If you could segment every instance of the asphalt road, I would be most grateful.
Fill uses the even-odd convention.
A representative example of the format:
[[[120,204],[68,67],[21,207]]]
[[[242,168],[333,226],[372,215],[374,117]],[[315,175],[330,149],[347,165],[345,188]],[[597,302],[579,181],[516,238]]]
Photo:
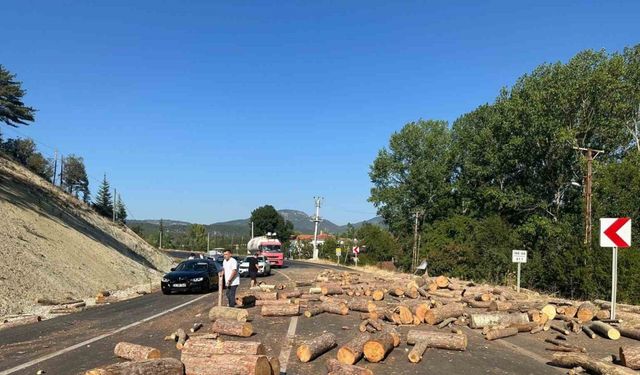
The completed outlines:
[[[208,323],[207,312],[216,299],[216,293],[189,295],[165,295],[154,293],[126,301],[99,307],[30,325],[0,331],[0,375],[17,374],[34,374],[40,369],[49,374],[77,374],[92,368],[118,362],[112,351],[118,341],[127,341],[156,347],[166,356],[180,358],[173,342],[163,341],[164,337],[180,327],[186,330],[196,322]],[[507,339],[488,342],[483,339],[479,331],[464,329],[469,338],[469,348],[465,353],[442,350],[428,350],[422,362],[413,365],[406,360],[408,348],[404,343],[393,351],[382,363],[372,364],[362,361],[358,364],[372,369],[375,374],[558,374],[567,372],[545,364],[552,355],[544,350],[543,338],[555,336],[552,332],[536,335],[521,334]],[[300,363],[294,355],[297,341],[315,337],[328,331],[336,334],[340,345],[357,334],[358,314],[343,316],[321,314],[312,318],[299,317],[287,318],[262,318],[257,307],[249,309],[255,333],[249,340],[261,340],[270,355],[279,356],[287,374],[326,374],[324,366],[326,358],[335,357],[336,348],[310,363]],[[288,262],[287,267],[275,270],[275,274],[263,280],[272,283],[284,283],[298,279],[312,279],[322,268],[336,268],[297,262]],[[596,345],[585,336],[576,336],[573,343],[587,346],[591,354],[597,358],[616,352],[618,346],[628,342],[624,339],[614,343],[599,338]],[[247,279],[242,279],[241,289],[247,287]],[[402,334],[411,327],[399,327]],[[435,329],[421,326],[420,329]]]

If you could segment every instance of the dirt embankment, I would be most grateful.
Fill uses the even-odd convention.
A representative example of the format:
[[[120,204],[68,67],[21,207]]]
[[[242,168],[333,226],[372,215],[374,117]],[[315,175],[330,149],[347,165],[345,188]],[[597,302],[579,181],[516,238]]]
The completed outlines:
[[[85,204],[59,190],[46,181],[22,167],[0,156],[0,317],[4,315],[30,312],[37,299],[42,297],[60,299],[68,297],[79,298],[93,296],[100,290],[114,290],[157,281],[171,266],[171,260],[161,252],[149,245],[128,228],[117,225],[98,215]]]

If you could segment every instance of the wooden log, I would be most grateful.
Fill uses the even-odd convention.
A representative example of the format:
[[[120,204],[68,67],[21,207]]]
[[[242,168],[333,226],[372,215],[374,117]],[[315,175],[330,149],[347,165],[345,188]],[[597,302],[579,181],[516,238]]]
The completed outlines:
[[[475,308],[490,308],[488,307],[492,304],[491,303],[490,301],[479,301],[471,300],[466,303],[470,304],[468,305]]]
[[[203,338],[196,338],[190,337],[185,344],[182,350],[181,356],[204,357],[210,357],[215,355],[230,354],[240,355],[244,354],[251,355],[262,355],[266,354],[265,348],[261,342],[253,341],[231,341],[215,340]]]
[[[344,293],[344,291],[341,287],[337,286],[323,286],[321,289],[321,293],[324,295],[339,295]]]
[[[155,348],[126,342],[119,342],[114,348],[114,354],[118,357],[133,361],[136,361],[161,358],[161,354],[159,350]]]
[[[613,340],[618,340],[621,335],[619,331],[615,328],[605,323],[598,321],[593,321],[589,326],[594,332],[599,334],[604,337]]]
[[[373,327],[375,330],[379,331],[383,330],[384,326],[383,323],[376,319],[368,319],[367,321],[369,325]]]
[[[464,306],[459,303],[452,303],[440,307],[431,309],[426,312],[424,321],[428,324],[433,325],[437,324],[447,318],[452,317],[457,317],[461,316],[464,312]]]
[[[640,314],[640,306],[617,303],[616,306],[616,310],[618,311]],[[598,300],[597,298],[594,302],[599,305],[603,309],[611,310],[611,305],[610,301]]]
[[[385,334],[390,334],[393,339],[393,345],[394,347],[398,347],[400,345],[401,341],[401,337],[395,327],[387,325],[383,327],[382,332]]]
[[[302,291],[298,290],[294,290],[290,291],[284,292],[279,292],[278,294],[278,298],[281,299],[300,298],[302,295]]]
[[[576,306],[574,306],[570,305],[572,306],[567,306],[564,308],[563,315],[571,318],[575,317],[577,313],[578,309]]]
[[[507,326],[514,323],[528,323],[529,321],[528,315],[525,313],[511,313],[511,314],[503,312],[493,312],[489,313],[478,313],[470,314],[470,327],[475,329],[479,328],[483,328],[487,326],[503,325]]]
[[[553,365],[568,368],[581,367],[586,370],[596,374],[609,375],[632,375],[636,374],[633,370],[612,364],[604,361],[591,358],[584,354],[576,353],[555,353],[550,363]]]
[[[640,329],[633,329],[621,327],[617,328],[622,336],[636,340],[640,340]]]
[[[166,375],[184,375],[184,371],[182,362],[173,358],[161,358],[159,359],[154,359],[130,362],[117,363],[103,367],[90,370],[84,373],[86,375],[122,375],[143,374]]]
[[[364,344],[372,338],[371,334],[367,333],[361,333],[356,336],[348,342],[339,348],[337,354],[337,358],[339,362],[345,364],[352,365],[359,361],[363,356]]]
[[[377,363],[383,360],[394,347],[394,337],[388,332],[383,331],[380,335],[365,342],[363,349],[364,356],[366,360],[370,362]]]
[[[245,322],[249,320],[248,311],[243,309],[229,307],[219,306],[215,306],[209,310],[209,317],[210,321],[215,321],[219,319],[231,320],[235,320],[239,322]]]
[[[416,343],[414,347],[409,351],[408,357],[409,361],[413,363],[419,363],[422,359],[424,353],[428,347],[428,342],[426,341],[421,341]]]
[[[497,300],[490,302],[488,309],[488,311],[508,311],[514,309],[514,304],[510,302],[506,301],[498,301]]]
[[[373,375],[373,372],[371,370],[358,366],[344,364],[335,359],[328,359],[326,365],[329,374],[334,375]]]
[[[195,333],[197,331],[201,328],[202,328],[203,324],[201,323],[194,323],[191,329],[190,330],[191,333]]]
[[[610,310],[602,309],[597,312],[594,318],[603,321],[601,320],[605,320],[610,319],[611,315]]]
[[[406,289],[405,290],[405,294],[404,292],[405,297],[412,299],[416,299],[420,296],[416,286],[413,287],[410,287]]]
[[[276,300],[257,300],[255,304],[255,306],[276,305],[290,305],[294,302],[293,301],[289,299],[280,299]]]
[[[308,362],[314,359],[329,350],[336,346],[336,338],[334,334],[330,333],[326,333],[311,340],[303,342],[297,349],[296,354],[298,358],[301,362]]]
[[[640,346],[622,346],[619,350],[621,364],[625,366],[630,368],[634,370],[640,370]]]
[[[573,345],[569,344],[564,341],[556,339],[554,339],[548,338],[544,341],[558,346],[575,349],[577,351],[582,352],[586,352],[586,348]]]
[[[261,315],[265,317],[284,316],[296,316],[300,314],[300,306],[297,304],[281,304],[277,305],[263,305],[261,309]]]
[[[516,335],[519,331],[518,332],[518,328],[512,327],[509,328],[497,329],[490,330],[486,335],[485,338],[486,339],[490,341],[497,339]]]
[[[537,323],[533,322],[530,322],[526,323],[513,323],[508,326],[511,327],[518,329],[518,332],[529,332],[535,328],[541,326]]]
[[[295,284],[296,287],[308,287],[312,286],[314,282],[312,281],[306,281],[302,280],[300,281],[296,281]]]
[[[486,302],[490,302],[493,298],[492,294],[490,293],[483,293],[476,295],[474,298],[475,301]]]
[[[407,336],[407,343],[410,345],[414,345],[418,342],[425,341],[428,343],[428,347],[442,349],[465,351],[467,347],[468,340],[466,335],[464,334],[449,333],[437,331],[415,330],[409,330]]]
[[[186,375],[218,375],[222,374],[229,375],[272,375],[271,365],[267,357],[263,355],[253,355],[245,354],[239,355],[228,354],[224,355],[215,355],[207,357],[202,357],[186,355],[181,357],[184,367]],[[151,373],[139,373],[142,374],[153,374]]]
[[[309,289],[308,294],[322,294],[322,288],[318,287],[313,287]]]
[[[366,320],[362,320],[359,324],[358,330],[361,332],[365,332],[367,331],[367,327],[369,322],[369,319],[364,319]]]
[[[595,339],[597,335],[587,326],[585,325],[583,325],[582,328],[583,331],[589,338],[594,339]]]
[[[219,319],[214,322],[212,326],[211,331],[215,333],[233,336],[246,337],[250,337],[253,333],[253,328],[251,323],[232,320]]]
[[[271,368],[271,375],[280,375],[281,369],[281,365],[278,357],[276,356],[270,356],[268,358]]]
[[[348,306],[344,303],[340,302],[324,301],[320,306],[323,310],[324,312],[341,315],[348,315],[349,310]]]
[[[570,333],[571,332],[563,328],[559,327],[555,325],[551,325],[551,329],[552,329],[563,334],[564,335],[569,335]]]
[[[389,294],[396,297],[403,297],[405,292],[403,288],[399,287],[395,287],[390,290],[389,289]]]
[[[185,331],[181,328],[176,331],[176,334],[177,340],[176,347],[179,351],[180,350],[182,349],[187,339],[187,336]]]
[[[324,312],[323,308],[319,306],[315,306],[315,307],[308,308],[304,313],[304,316],[307,317],[311,317],[315,316]]]
[[[588,322],[592,320],[595,316],[598,310],[595,305],[594,305],[590,302],[583,302],[578,308],[577,314],[576,315],[579,320],[583,322]]]
[[[396,313],[399,318],[400,324],[411,324],[415,321],[413,315],[408,307],[402,305],[398,305],[392,310],[395,315]]]
[[[24,325],[36,323],[41,321],[41,317],[36,315],[27,315],[29,316],[24,316],[18,317],[14,319],[9,320],[0,324],[0,330],[7,328],[10,328]]]
[[[251,294],[257,299],[255,300],[277,300],[278,298],[278,292],[274,291],[272,292],[264,291],[262,292],[256,292]]]
[[[556,306],[555,306],[551,304],[548,304],[543,307],[542,306],[541,312],[548,316],[548,320],[553,320],[557,314],[556,310]]]
[[[382,301],[384,298],[384,291],[380,289],[376,289],[371,292],[371,296],[374,301]]]
[[[440,323],[439,323],[437,327],[441,329],[449,325],[457,320],[457,318],[452,317],[444,320]]]
[[[430,308],[430,306],[427,302],[423,301],[408,301],[403,304],[408,307],[410,311],[420,322],[424,322],[424,320],[426,313]]]
[[[449,284],[449,279],[446,277],[441,275],[435,278],[435,282],[438,288],[447,288],[447,287]]]
[[[363,312],[367,312],[375,311],[377,308],[374,302],[370,300],[362,298],[355,298],[347,302],[348,310]]]

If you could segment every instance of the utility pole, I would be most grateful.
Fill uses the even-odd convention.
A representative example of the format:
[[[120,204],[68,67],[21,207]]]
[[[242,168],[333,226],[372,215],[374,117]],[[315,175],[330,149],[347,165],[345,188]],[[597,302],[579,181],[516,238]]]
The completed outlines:
[[[316,209],[315,216],[311,219],[314,223],[314,229],[313,252],[313,259],[318,259],[319,252],[318,251],[317,242],[318,224],[322,221],[320,217],[320,209],[323,198],[321,197],[314,197],[315,205]]]
[[[160,219],[160,225],[159,242],[159,249],[162,249],[163,231],[164,231],[163,220],[164,219]]]
[[[117,221],[116,220],[116,211],[117,203],[116,199],[117,195],[117,191],[114,187],[113,205],[113,222]]]
[[[207,254],[210,250],[210,234],[208,231],[207,236]]]
[[[62,188],[63,180],[64,162],[64,157],[65,156],[61,155],[61,159],[60,176],[60,185]]]
[[[419,217],[421,216],[421,212],[419,210],[415,212],[414,216],[415,220],[414,225],[414,242],[413,246],[412,263],[412,272],[413,270],[414,272],[418,265],[418,257],[419,259],[418,253],[419,255],[418,246],[418,229]]]
[[[55,186],[56,185],[56,181],[57,165],[58,153],[57,149],[55,149],[54,158],[54,168],[52,180],[52,184]]]
[[[254,238],[254,223],[255,222],[251,221],[251,238]]]
[[[574,149],[580,151],[586,155],[587,171],[584,180],[584,193],[585,205],[584,209],[585,223],[585,233],[584,243],[588,249],[591,249],[592,235],[592,192],[593,174],[592,165],[593,161],[599,154],[605,152],[602,150],[597,150],[590,148],[574,147]]]

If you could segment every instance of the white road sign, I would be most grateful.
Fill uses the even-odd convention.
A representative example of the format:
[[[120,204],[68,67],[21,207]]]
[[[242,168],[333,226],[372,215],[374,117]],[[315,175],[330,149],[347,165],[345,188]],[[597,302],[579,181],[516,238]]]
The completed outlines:
[[[623,248],[631,246],[631,219],[627,217],[620,218],[600,218],[600,247],[616,247]]]
[[[513,250],[512,253],[512,262],[515,263],[526,263],[527,261],[527,251],[521,250]]]

